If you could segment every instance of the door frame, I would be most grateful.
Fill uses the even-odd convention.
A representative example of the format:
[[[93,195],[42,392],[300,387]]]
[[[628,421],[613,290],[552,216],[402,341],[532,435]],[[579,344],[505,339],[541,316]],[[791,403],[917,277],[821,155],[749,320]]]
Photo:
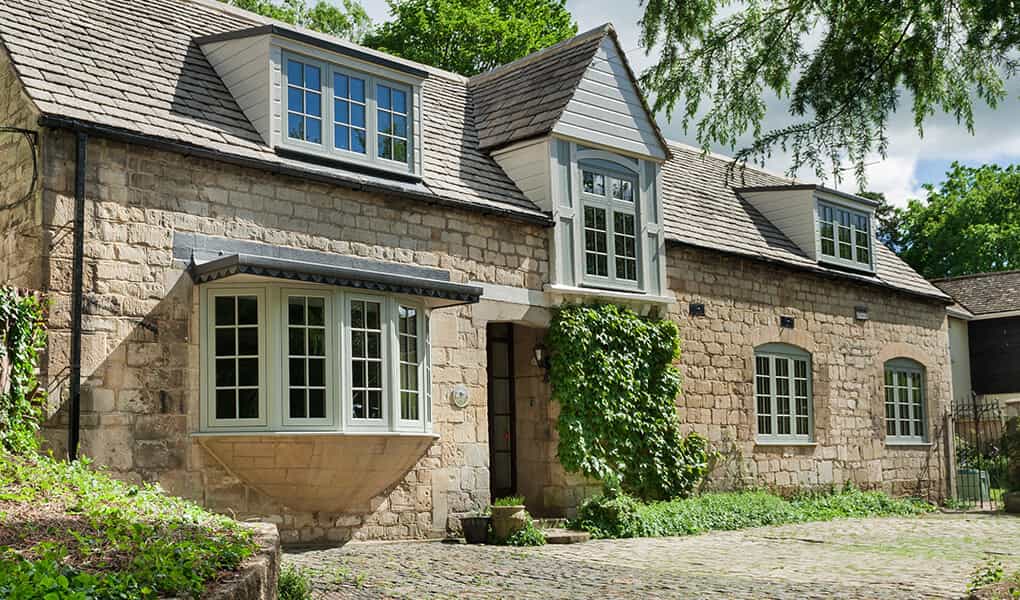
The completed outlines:
[[[487,414],[489,438],[490,482],[490,493],[493,501],[500,497],[510,496],[517,493],[518,474],[517,470],[516,391],[515,387],[516,381],[515,365],[514,328],[513,323],[488,323],[486,332],[487,376]],[[507,370],[509,383],[508,400],[509,411],[510,459],[510,488],[497,491],[492,473],[494,461],[494,452],[493,440],[495,440],[493,405],[494,376],[493,371],[493,341],[505,342],[507,346],[507,357],[508,361]],[[494,330],[506,327],[506,335],[495,335]]]

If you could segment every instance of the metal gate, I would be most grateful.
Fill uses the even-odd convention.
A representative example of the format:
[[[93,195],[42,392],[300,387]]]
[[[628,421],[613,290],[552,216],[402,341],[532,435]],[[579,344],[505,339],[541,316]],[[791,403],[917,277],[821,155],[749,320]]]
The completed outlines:
[[[972,400],[954,403],[952,414],[954,423],[956,469],[956,501],[960,508],[987,510],[1000,510],[1003,506],[1003,494],[1007,486],[1009,447],[1004,414],[999,401],[974,398]]]

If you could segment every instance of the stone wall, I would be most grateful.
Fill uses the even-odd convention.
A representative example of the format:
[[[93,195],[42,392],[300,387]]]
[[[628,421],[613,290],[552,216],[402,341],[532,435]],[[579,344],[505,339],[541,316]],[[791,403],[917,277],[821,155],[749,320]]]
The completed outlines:
[[[388,495],[373,498],[366,514],[296,513],[276,504],[223,468],[189,434],[199,429],[198,289],[171,256],[174,233],[189,232],[445,269],[456,282],[476,281],[537,288],[547,277],[546,231],[541,227],[340,188],[101,139],[90,140],[87,174],[87,199],[83,384],[82,451],[124,479],[159,481],[168,491],[240,517],[260,516],[279,524],[284,542],[346,539],[351,537],[398,538],[443,535],[455,515],[483,508],[489,500],[485,375],[485,322],[474,316],[479,306],[436,310],[433,319],[433,422],[440,439]],[[47,131],[44,155],[46,233],[61,242],[52,245],[45,287],[52,298],[50,349],[45,373],[52,396],[46,436],[56,453],[64,452],[71,249],[68,235],[73,201],[74,139],[68,132]],[[470,406],[458,410],[446,399],[455,384],[465,384],[470,391]]]
[[[0,131],[0,284],[9,284],[37,291],[41,285],[42,262],[41,211],[38,181],[33,192],[33,150],[29,141],[19,133]],[[27,97],[4,48],[0,45],[0,126],[34,130],[39,113]]]
[[[836,485],[849,481],[866,488],[881,488],[892,493],[919,493],[938,498],[944,494],[942,448],[943,417],[951,397],[948,334],[944,304],[840,280],[819,278],[796,270],[692,248],[670,248],[667,279],[678,300],[670,316],[679,324],[682,343],[683,390],[678,401],[681,419],[710,440],[726,456],[713,474],[716,485],[729,487],[754,484],[785,488]],[[785,342],[812,353],[815,446],[763,446],[755,443],[754,348],[769,342]],[[897,357],[912,358],[926,367],[927,377],[928,429],[931,446],[890,446],[884,442],[884,362]],[[690,317],[687,306],[692,303],[705,303],[705,317]],[[870,320],[855,321],[854,307],[868,306]],[[779,316],[793,316],[795,329],[780,329]]]

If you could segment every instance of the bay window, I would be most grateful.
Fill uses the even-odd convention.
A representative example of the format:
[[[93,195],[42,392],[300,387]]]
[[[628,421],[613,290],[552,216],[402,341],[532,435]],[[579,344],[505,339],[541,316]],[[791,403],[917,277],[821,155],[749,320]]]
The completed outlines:
[[[766,443],[807,442],[812,440],[813,411],[811,389],[811,359],[808,353],[793,346],[775,343],[762,346],[755,350],[755,362],[754,383],[758,442]]]
[[[400,431],[428,431],[428,314],[424,307],[403,296],[362,293],[323,286],[295,287],[287,284],[255,283],[228,287],[210,286],[202,291],[203,425],[205,429]]]

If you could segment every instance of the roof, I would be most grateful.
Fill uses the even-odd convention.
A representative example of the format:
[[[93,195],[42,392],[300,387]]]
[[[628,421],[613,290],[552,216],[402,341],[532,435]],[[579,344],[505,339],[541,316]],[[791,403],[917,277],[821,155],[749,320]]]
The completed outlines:
[[[1020,311],[1020,270],[1007,271],[975,274],[949,278],[931,280],[933,284],[951,296],[961,305],[977,317]]]
[[[550,225],[551,218],[529,200],[484,149],[549,132],[607,34],[620,47],[613,28],[606,25],[471,79],[254,15],[213,0],[1,0],[0,5],[0,39],[45,126],[77,126],[111,137],[282,173],[420,199],[438,204],[469,207]],[[194,40],[234,32],[265,31],[266,25],[379,61],[388,61],[429,74],[422,84],[424,147],[423,180],[403,180],[280,156],[262,141]],[[885,248],[877,244],[875,276],[845,271],[813,262],[776,227],[735,193],[738,187],[794,185],[791,180],[752,169],[742,169],[732,181],[727,176],[731,160],[678,144],[662,143],[672,154],[663,167],[663,191],[667,237],[674,242],[750,257],[947,301],[947,297]]]
[[[545,222],[549,219],[526,197],[492,159],[479,149],[465,77],[417,64],[431,75],[423,82],[424,180],[405,182],[333,166],[319,165],[278,155],[260,137],[195,43],[196,38],[271,24],[285,28],[289,26],[209,0],[6,0],[0,3],[0,38],[27,93],[51,127],[65,120],[102,126],[109,133],[119,132],[175,144],[188,152],[208,152],[220,159],[255,162],[276,170],[302,172],[387,193],[405,194],[442,203],[461,204]],[[376,55],[388,55],[313,32],[292,28],[304,35]],[[415,63],[392,57],[388,59],[411,65]]]
[[[753,192],[763,192],[793,190],[805,190],[818,191],[870,207],[878,207],[881,203],[878,201],[818,184],[806,183],[795,183],[783,185],[774,185],[743,187],[735,189],[738,193]]]
[[[673,242],[755,258],[827,275],[845,278],[945,301],[950,298],[918,274],[883,244],[875,243],[875,274],[858,273],[824,265],[810,258],[778,228],[738,194],[739,189],[798,185],[793,180],[753,168],[735,166],[732,158],[704,152],[700,149],[671,141],[673,157],[663,165],[662,186],[666,236]]]
[[[605,39],[611,39],[622,57],[629,79],[638,87],[612,24],[604,24],[586,32],[517,60],[472,77],[469,84],[475,107],[476,125],[481,150],[490,150],[551,133],[558,122]],[[661,146],[668,152],[668,146],[647,104],[642,105],[655,129],[655,133]]]

